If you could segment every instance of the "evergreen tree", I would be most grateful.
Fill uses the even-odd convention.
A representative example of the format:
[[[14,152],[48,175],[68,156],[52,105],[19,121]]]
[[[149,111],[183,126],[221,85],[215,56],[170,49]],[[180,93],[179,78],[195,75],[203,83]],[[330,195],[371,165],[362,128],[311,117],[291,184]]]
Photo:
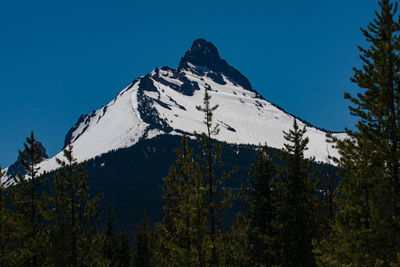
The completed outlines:
[[[154,262],[153,255],[153,251],[154,247],[152,241],[152,235],[149,229],[148,220],[147,215],[145,215],[140,225],[138,226],[135,238],[135,245],[136,249],[134,257],[134,266],[148,267],[153,266],[152,263]],[[156,259],[157,263],[161,259]]]
[[[333,232],[317,246],[318,261],[321,266],[353,265],[358,266],[388,266],[390,262],[396,262],[397,255],[400,251],[400,182],[399,178],[400,140],[400,64],[399,19],[397,13],[397,1],[394,5],[388,0],[379,0],[380,12],[375,12],[376,18],[362,32],[369,45],[367,49],[359,47],[363,64],[361,69],[354,68],[354,75],[351,80],[361,88],[363,92],[354,97],[346,93],[345,98],[350,100],[352,104],[349,108],[352,115],[358,117],[355,131],[346,130],[349,138],[345,140],[334,139],[340,154],[340,159],[336,159],[338,166],[345,170],[341,173],[341,182],[338,189],[341,196],[337,201],[339,208],[339,212],[332,226]]]
[[[255,263],[253,249],[253,244],[250,243],[249,236],[250,229],[249,225],[248,220],[245,216],[240,213],[235,217],[230,232],[226,232],[223,234],[224,254],[225,261],[223,266],[250,266],[258,266]]]
[[[130,266],[131,262],[131,252],[129,236],[122,230],[115,234],[114,224],[115,224],[112,218],[113,211],[110,205],[107,211],[106,228],[105,235],[103,243],[103,254],[106,260],[107,260],[108,266],[113,267],[125,267]]]
[[[259,147],[256,154],[257,160],[249,170],[249,174],[252,178],[248,180],[249,187],[243,189],[244,193],[244,201],[247,211],[246,219],[248,224],[247,237],[249,244],[247,255],[249,255],[251,260],[247,263],[252,266],[272,266],[278,263],[279,247],[277,240],[278,232],[277,210],[276,208],[278,199],[277,195],[279,188],[279,184],[275,178],[275,170],[274,165],[270,157],[267,147]]]
[[[216,170],[222,168],[221,154],[223,145],[213,141],[212,137],[218,135],[219,131],[218,124],[213,124],[213,113],[218,107],[218,105],[212,106],[210,102],[211,98],[208,91],[212,89],[208,86],[206,87],[203,101],[203,106],[198,106],[195,108],[204,113],[204,123],[206,127],[206,131],[201,134],[195,134],[199,143],[202,147],[202,152],[199,156],[199,161],[201,164],[207,190],[208,220],[210,240],[211,244],[211,257],[208,264],[211,266],[218,266],[222,264],[222,258],[217,255],[223,253],[217,250],[223,247],[218,243],[222,240],[217,240],[217,236],[219,231],[217,225],[217,217],[222,211],[231,206],[233,195],[229,187],[225,187],[226,180],[230,178],[230,175],[236,171],[235,169],[228,172],[224,171],[221,175],[217,175]]]
[[[216,266],[223,265],[225,260],[223,249],[225,247],[223,235],[218,236],[220,231],[218,228],[219,222],[217,217],[225,208],[229,206],[233,197],[229,188],[224,186],[224,182],[230,176],[231,172],[222,172],[221,153],[222,145],[213,142],[211,138],[218,133],[218,125],[214,126],[212,120],[213,112],[218,106],[211,107],[210,102],[209,88],[206,88],[203,107],[196,108],[204,113],[204,122],[206,126],[206,132],[201,134],[194,133],[201,146],[200,153],[195,157],[192,150],[188,145],[187,137],[183,136],[182,147],[176,150],[177,158],[175,162],[171,167],[168,176],[164,178],[164,194],[165,204],[164,209],[165,215],[162,222],[157,225],[160,242],[157,251],[157,258],[162,261],[159,265],[176,266]]]
[[[88,192],[87,174],[84,169],[85,163],[78,163],[72,154],[72,145],[68,145],[63,152],[65,160],[57,159],[60,168],[54,176],[54,185],[48,198],[50,204],[51,210],[48,217],[51,225],[50,233],[49,264],[55,266],[92,266],[100,264],[102,261],[99,256],[101,251],[100,244],[100,237],[97,233],[96,229],[93,225],[100,216],[100,212],[98,208],[98,203],[102,196],[100,194],[91,198]]]
[[[112,210],[111,206],[109,206],[107,210],[107,218],[105,224],[106,227],[104,240],[103,243],[103,252],[104,256],[108,261],[110,266],[115,266],[116,260],[115,258],[116,254],[117,246],[115,238],[114,228],[114,224],[115,224],[112,218],[113,211]]]
[[[281,158],[283,165],[278,175],[281,185],[279,192],[279,220],[282,225],[280,232],[280,242],[282,246],[280,257],[280,264],[284,266],[315,266],[312,243],[312,239],[316,236],[316,230],[319,226],[318,203],[316,188],[318,181],[316,178],[316,174],[313,170],[313,159],[306,159],[303,153],[307,150],[308,138],[304,136],[307,128],[300,129],[295,119],[293,127],[289,132],[284,132],[284,136],[287,142],[284,145],[283,154]]]
[[[209,88],[205,88],[205,92],[203,101],[204,107],[199,106],[195,107],[200,111],[204,113],[204,123],[205,123],[207,132],[203,133],[202,135],[198,135],[199,142],[203,145],[203,149],[205,156],[206,177],[206,181],[208,186],[208,209],[209,231],[211,239],[212,245],[212,254],[211,265],[218,265],[218,261],[216,249],[216,215],[217,215],[215,202],[214,195],[215,191],[214,187],[215,179],[215,161],[218,161],[220,147],[212,148],[212,136],[219,133],[218,125],[213,126],[212,119],[213,113],[218,107],[218,105],[212,106],[210,105],[210,101],[211,97],[208,93]]]
[[[15,217],[11,210],[10,211],[7,207],[9,203],[6,203],[7,200],[5,196],[6,196],[7,192],[5,192],[4,185],[3,177],[5,176],[5,171],[2,170],[0,165],[0,267],[11,266],[15,265],[15,262],[13,262],[13,256],[11,252],[15,244],[14,239],[15,241]]]
[[[35,138],[32,131],[31,136],[27,138],[24,144],[25,151],[19,151],[19,161],[26,171],[26,175],[18,174],[14,179],[15,184],[11,189],[13,207],[16,211],[16,216],[18,220],[18,224],[16,230],[17,234],[15,243],[18,243],[15,255],[15,260],[27,266],[39,266],[43,264],[45,257],[44,253],[46,245],[46,240],[44,218],[46,207],[46,203],[41,192],[43,186],[47,181],[43,178],[45,173],[39,173],[40,169],[38,166],[42,158],[42,151],[39,143]]]
[[[329,234],[331,230],[331,223],[334,221],[337,210],[337,206],[335,198],[337,197],[337,191],[335,183],[336,178],[333,171],[333,168],[330,155],[327,158],[327,162],[325,165],[325,170],[324,172],[325,176],[322,183],[321,194],[320,200],[321,198],[322,220],[323,220],[322,227],[325,235]]]
[[[116,243],[115,260],[115,264],[110,266],[123,267],[128,267],[132,265],[132,250],[131,248],[129,235],[126,233],[124,229],[122,229],[117,233],[116,238]]]
[[[199,164],[193,159],[192,149],[188,145],[188,140],[185,134],[182,138],[182,147],[175,150],[177,157],[176,161],[171,167],[169,171],[169,175],[163,179],[164,183],[163,189],[165,202],[164,209],[165,214],[161,223],[157,224],[157,229],[160,236],[159,254],[162,261],[160,265],[177,266],[204,266],[205,262],[205,251],[207,236],[207,210],[204,186],[204,181]]]

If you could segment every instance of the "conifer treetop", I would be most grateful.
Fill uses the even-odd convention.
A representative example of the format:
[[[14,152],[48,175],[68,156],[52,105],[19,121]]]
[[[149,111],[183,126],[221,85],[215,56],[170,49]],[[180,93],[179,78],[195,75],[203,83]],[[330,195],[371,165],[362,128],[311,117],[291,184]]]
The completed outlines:
[[[293,125],[293,129],[290,129],[289,132],[283,132],[284,134],[284,138],[290,143],[285,143],[284,146],[286,151],[290,154],[298,155],[299,154],[303,157],[304,157],[304,153],[308,148],[307,146],[309,142],[309,138],[304,136],[307,130],[305,125],[303,128],[304,129],[300,129],[297,123],[297,119],[294,119]]]
[[[202,121],[206,124],[207,130],[207,134],[209,137],[213,136],[218,135],[219,131],[219,126],[217,123],[212,129],[213,123],[212,125],[213,112],[218,108],[218,104],[213,106],[212,107],[210,101],[211,97],[208,92],[210,89],[210,87],[206,87],[205,90],[203,101],[204,106],[196,106],[196,109],[204,113],[204,121]]]
[[[35,132],[31,131],[31,136],[26,138],[26,142],[22,145],[24,145],[24,151],[18,150],[19,156],[19,161],[21,164],[26,170],[28,177],[32,179],[38,175],[40,168],[37,163],[40,163],[42,155],[42,151],[40,148],[40,144],[35,138],[34,133]]]

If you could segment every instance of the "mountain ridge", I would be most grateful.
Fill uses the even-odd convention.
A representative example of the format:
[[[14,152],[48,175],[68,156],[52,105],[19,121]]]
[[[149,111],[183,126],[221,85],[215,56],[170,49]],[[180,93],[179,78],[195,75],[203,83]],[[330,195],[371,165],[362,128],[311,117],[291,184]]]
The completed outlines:
[[[77,121],[66,134],[64,148],[70,141],[74,147],[74,155],[80,161],[89,159],[116,149],[132,146],[142,139],[147,139],[163,134],[180,135],[184,133],[203,132],[204,128],[202,115],[195,107],[202,104],[204,90],[208,90],[212,98],[210,102],[220,104],[213,117],[220,126],[221,130],[220,135],[215,137],[217,140],[235,144],[265,144],[278,149],[283,147],[284,140],[282,131],[288,131],[291,127],[296,116],[290,115],[278,106],[269,102],[254,89],[246,77],[220,57],[217,48],[211,43],[203,39],[197,39],[181,59],[177,70],[169,67],[156,68],[150,73],[136,79],[107,104],[87,115],[81,115]],[[306,126],[308,130],[307,135],[310,139],[310,147],[306,156],[313,156],[319,161],[324,161],[328,153],[336,157],[338,152],[325,141],[325,132],[300,119],[300,126]],[[48,171],[57,168],[54,157],[62,157],[62,151],[50,159],[44,160],[41,164],[42,169]],[[345,138],[345,133],[336,133],[337,138]]]

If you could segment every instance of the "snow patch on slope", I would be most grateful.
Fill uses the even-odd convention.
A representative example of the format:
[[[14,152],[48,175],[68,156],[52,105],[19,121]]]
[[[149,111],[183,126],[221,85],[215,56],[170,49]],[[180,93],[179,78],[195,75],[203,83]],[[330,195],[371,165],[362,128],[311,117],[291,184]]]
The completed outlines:
[[[283,131],[287,132],[292,128],[294,117],[284,112],[265,100],[258,98],[255,92],[247,90],[242,87],[235,84],[226,77],[222,75],[226,84],[222,85],[213,81],[213,80],[205,75],[200,77],[189,70],[185,70],[184,74],[190,80],[197,83],[201,89],[194,92],[194,96],[188,96],[180,93],[166,85],[153,81],[155,85],[159,89],[157,93],[151,92],[146,92],[147,96],[162,102],[167,105],[162,105],[154,104],[161,118],[165,120],[173,129],[190,133],[195,132],[205,132],[205,127],[203,120],[203,114],[196,109],[196,105],[202,105],[205,89],[209,90],[212,105],[219,104],[218,108],[214,113],[214,121],[220,125],[220,133],[214,138],[228,143],[247,144],[267,144],[268,146],[280,149],[284,147],[285,140],[283,136]],[[309,148],[306,152],[307,157],[314,156],[317,161],[326,161],[328,153],[332,156],[338,156],[336,149],[326,142],[325,132],[315,128],[306,126],[307,130],[306,136],[310,138]],[[346,134],[333,134],[340,138],[344,138]],[[304,122],[298,121],[300,127],[304,126]],[[167,73],[159,73],[164,76]]]
[[[138,110],[138,101],[137,96],[138,86],[138,82],[136,82],[123,90],[114,100],[110,102],[104,107],[94,112],[88,123],[82,122],[73,134],[72,144],[73,148],[73,155],[79,162],[90,159],[107,152],[121,148],[131,146],[139,141],[143,135],[148,125],[141,120]],[[38,166],[43,170],[50,171],[59,168],[55,158],[63,159],[63,153],[62,151],[52,158],[41,162]],[[152,134],[153,137],[158,134],[155,130]],[[76,138],[77,134],[80,137]]]

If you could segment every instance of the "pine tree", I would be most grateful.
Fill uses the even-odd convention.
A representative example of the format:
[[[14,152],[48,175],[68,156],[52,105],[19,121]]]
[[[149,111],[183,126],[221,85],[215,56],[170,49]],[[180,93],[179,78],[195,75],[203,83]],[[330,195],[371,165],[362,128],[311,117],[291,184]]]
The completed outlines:
[[[177,158],[169,171],[169,175],[163,179],[164,183],[163,187],[165,204],[164,207],[164,217],[161,223],[157,224],[157,228],[160,238],[160,242],[158,254],[160,259],[162,260],[161,265],[178,266],[204,266],[205,262],[205,251],[207,236],[207,214],[203,175],[200,171],[200,166],[194,159],[192,149],[188,144],[188,139],[185,134],[182,138],[182,144],[181,148],[175,150]]]
[[[212,140],[211,138],[219,133],[218,125],[213,126],[212,121],[213,112],[218,108],[218,105],[210,106],[210,101],[211,97],[208,93],[209,88],[205,88],[205,92],[203,101],[204,107],[199,106],[195,107],[200,111],[204,113],[204,123],[205,123],[207,132],[203,133],[202,135],[198,135],[199,142],[203,145],[203,150],[205,155],[206,179],[208,186],[208,210],[209,229],[212,245],[212,254],[211,265],[218,266],[218,261],[216,249],[216,208],[214,196],[215,191],[214,187],[215,179],[215,172],[214,168],[215,166],[215,162],[220,153],[219,154],[220,147],[212,148]]]
[[[0,165],[0,267],[11,266],[13,265],[12,255],[10,252],[14,244],[15,234],[15,219],[12,212],[7,207],[6,199],[5,197],[6,193],[4,187],[4,183],[3,178],[5,175],[5,171],[2,170]]]
[[[131,248],[129,235],[126,233],[124,229],[121,229],[116,235],[115,240],[116,238],[116,243],[117,245],[115,253],[115,265],[112,266],[121,267],[128,267],[132,266],[132,250]]]
[[[104,257],[107,261],[107,266],[112,267],[126,267],[130,266],[131,262],[131,250],[129,237],[126,232],[122,229],[117,233],[115,233],[114,225],[115,224],[112,218],[113,212],[111,206],[107,209],[107,218],[105,223],[106,227],[105,234],[103,242],[103,253]]]
[[[108,261],[110,266],[116,266],[116,256],[117,246],[115,238],[114,227],[115,224],[112,218],[113,212],[113,211],[110,205],[107,210],[107,218],[105,224],[106,227],[104,240],[103,243],[103,252],[104,256]]]
[[[152,235],[149,229],[148,220],[147,214],[145,215],[140,225],[138,226],[135,238],[135,245],[136,249],[134,257],[134,266],[148,267],[152,266],[153,261],[154,261],[153,257],[154,249],[152,241]],[[160,259],[156,259],[157,262],[160,262]]]
[[[51,210],[48,217],[51,225],[50,233],[49,264],[56,266],[91,266],[100,264],[102,260],[98,257],[101,251],[100,245],[100,237],[97,233],[96,229],[93,225],[100,216],[100,212],[98,208],[98,202],[102,197],[100,194],[91,198],[88,192],[87,174],[84,168],[86,163],[78,163],[72,154],[72,145],[68,145],[63,152],[65,160],[57,159],[60,168],[54,176],[54,185],[48,198],[50,204]]]
[[[322,231],[325,236],[329,234],[331,230],[331,225],[335,218],[337,210],[336,198],[338,193],[336,186],[336,177],[333,170],[333,166],[331,160],[332,157],[328,155],[324,171],[324,176],[322,180],[321,193],[320,197],[321,201],[320,206],[321,204],[322,223],[321,228],[322,226]]]
[[[217,217],[222,211],[231,206],[233,195],[229,187],[225,187],[225,183],[236,170],[236,168],[228,172],[224,171],[222,174],[217,176],[216,171],[222,168],[221,154],[223,145],[216,142],[211,139],[219,133],[219,125],[213,123],[213,113],[218,107],[218,105],[212,106],[210,102],[211,98],[209,94],[211,88],[206,86],[203,102],[203,106],[198,106],[195,108],[204,113],[204,123],[206,127],[206,131],[201,134],[195,133],[199,144],[202,146],[202,152],[199,156],[198,160],[202,165],[205,181],[207,188],[208,221],[211,246],[211,257],[209,260],[209,266],[218,266],[222,264],[221,260],[224,260],[217,255],[222,252],[217,249],[223,247],[217,237],[219,230],[217,226]]]
[[[11,189],[12,201],[13,207],[16,211],[16,216],[18,220],[16,243],[19,243],[17,251],[15,255],[16,260],[21,262],[27,266],[39,266],[43,264],[45,257],[44,253],[46,242],[44,215],[46,208],[46,203],[41,192],[43,185],[48,181],[44,179],[44,173],[39,173],[40,169],[38,166],[42,158],[42,151],[39,143],[35,138],[32,131],[31,136],[27,138],[24,144],[25,151],[19,151],[19,161],[26,171],[26,175],[18,174],[14,179],[15,184]]]
[[[243,214],[239,213],[234,219],[231,229],[231,231],[223,233],[223,239],[225,259],[224,266],[256,266],[254,258],[253,247],[249,239],[249,233],[250,229],[248,220]]]
[[[257,160],[248,171],[251,178],[248,180],[249,188],[243,187],[244,196],[243,198],[247,212],[246,217],[248,225],[247,234],[247,240],[249,244],[247,255],[249,255],[251,260],[248,264],[254,266],[272,266],[278,263],[279,247],[278,242],[278,227],[279,223],[277,220],[277,196],[279,184],[275,177],[275,168],[266,146],[258,148],[256,152]]]
[[[283,154],[281,158],[284,167],[279,171],[278,176],[281,183],[279,207],[279,220],[282,224],[280,232],[280,241],[282,245],[282,249],[280,257],[281,265],[286,266],[315,266],[312,243],[312,239],[316,236],[316,230],[319,224],[318,207],[318,202],[316,190],[318,182],[316,174],[313,170],[313,159],[306,159],[303,153],[307,150],[308,138],[303,136],[306,132],[306,128],[300,129],[295,119],[293,127],[289,132],[284,132],[284,136],[287,142],[284,145]]]
[[[194,156],[192,149],[188,145],[187,137],[183,136],[182,147],[176,150],[177,158],[175,162],[171,167],[168,176],[164,178],[164,194],[165,204],[164,209],[165,215],[162,222],[157,225],[160,241],[157,253],[157,258],[163,260],[159,265],[176,266],[214,266],[223,265],[225,260],[223,249],[225,247],[223,235],[219,235],[219,227],[218,215],[231,204],[232,194],[229,188],[223,185],[232,172],[220,171],[222,167],[221,156],[222,145],[216,143],[211,138],[218,133],[218,125],[213,125],[212,116],[218,106],[210,107],[210,97],[206,88],[204,99],[204,106],[196,108],[204,113],[204,122],[206,126],[206,132],[201,134],[194,133],[201,147],[199,155]]]
[[[341,181],[338,190],[341,196],[337,201],[339,208],[339,212],[332,226],[333,232],[317,246],[318,261],[321,266],[353,265],[358,266],[388,265],[397,260],[397,254],[400,250],[400,189],[399,170],[400,148],[400,56],[398,52],[400,48],[399,35],[400,26],[397,11],[397,1],[394,5],[388,0],[379,0],[380,12],[375,12],[376,18],[362,32],[369,45],[367,49],[359,47],[363,64],[361,69],[354,68],[354,75],[351,80],[364,90],[354,97],[346,93],[345,98],[350,100],[352,104],[349,108],[352,115],[358,117],[355,131],[346,130],[349,138],[345,140],[334,139],[340,154],[340,159],[336,159],[337,163],[344,171],[340,173]]]
[[[6,172],[2,170],[0,165],[0,267],[15,266],[23,263],[18,256],[18,254],[21,249],[21,234],[17,231],[21,224],[21,220],[16,220],[18,219],[14,211],[10,209],[12,199],[10,197],[10,192],[9,187],[5,188],[3,180]]]

